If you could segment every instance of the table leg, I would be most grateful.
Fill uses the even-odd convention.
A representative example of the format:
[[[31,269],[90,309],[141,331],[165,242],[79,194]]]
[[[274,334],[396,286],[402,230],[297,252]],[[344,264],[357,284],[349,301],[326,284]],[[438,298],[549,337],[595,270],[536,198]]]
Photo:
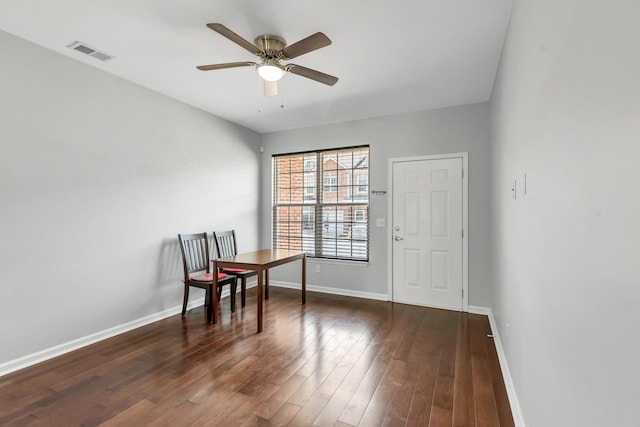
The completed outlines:
[[[265,295],[264,299],[269,299],[269,269],[266,269],[265,272],[265,286],[264,284],[265,290]]]
[[[212,295],[212,302],[211,306],[213,311],[211,318],[209,320],[210,323],[217,323],[218,318],[219,304],[218,297],[217,299],[218,293],[218,270],[217,261],[213,261],[213,268],[212,272],[213,276],[213,288],[211,293]]]
[[[263,316],[263,270],[258,268],[258,272],[257,276],[258,280],[257,289],[258,287],[257,296],[257,332],[262,332]]]
[[[302,304],[306,304],[306,254],[304,254],[302,260],[302,273],[301,284],[302,292],[301,290],[302,298]]]

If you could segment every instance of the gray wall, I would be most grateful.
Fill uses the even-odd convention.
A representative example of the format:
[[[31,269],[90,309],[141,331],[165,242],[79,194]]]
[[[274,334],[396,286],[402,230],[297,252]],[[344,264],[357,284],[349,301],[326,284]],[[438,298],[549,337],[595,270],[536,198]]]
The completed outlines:
[[[640,54],[640,5],[639,1],[555,0],[516,0],[492,101],[492,196],[495,288],[492,299],[504,349],[528,427],[579,426],[637,426],[640,376],[639,303],[640,299],[640,199],[638,189],[640,178]],[[528,195],[512,199],[510,190],[512,180],[527,173]],[[508,322],[510,327],[508,338],[505,329]]]
[[[198,232],[233,226],[239,230],[244,251],[257,248],[260,135],[0,31],[0,51],[3,57],[0,77],[0,363],[47,348],[180,305],[182,298],[181,272],[176,234],[180,232]],[[194,289],[192,299],[203,296]]]
[[[262,205],[261,210],[262,246],[269,246],[271,241],[271,154],[370,144],[370,168],[371,190],[388,190],[388,158],[459,152],[469,153],[469,286],[469,303],[473,305],[488,306],[490,293],[489,244],[489,182],[490,178],[489,151],[489,104],[477,104],[466,106],[370,119],[266,134],[261,140],[265,148],[262,160]],[[315,264],[312,260],[308,269],[308,282],[312,285],[383,294],[387,294],[387,228],[375,228],[375,218],[387,218],[387,196],[371,196],[370,261],[366,266],[340,262],[322,262],[320,274],[315,272]],[[299,266],[283,266],[272,272],[272,279],[290,282],[298,282]]]

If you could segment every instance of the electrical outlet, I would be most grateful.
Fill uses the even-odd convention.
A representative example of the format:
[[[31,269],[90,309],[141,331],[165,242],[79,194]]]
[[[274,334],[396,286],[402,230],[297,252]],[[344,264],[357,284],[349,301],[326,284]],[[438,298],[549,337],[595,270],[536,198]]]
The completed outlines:
[[[505,325],[505,339],[507,339],[509,338],[510,330],[510,326],[508,322]]]
[[[316,264],[315,268],[315,272],[318,273],[320,273],[320,265],[318,264]]]

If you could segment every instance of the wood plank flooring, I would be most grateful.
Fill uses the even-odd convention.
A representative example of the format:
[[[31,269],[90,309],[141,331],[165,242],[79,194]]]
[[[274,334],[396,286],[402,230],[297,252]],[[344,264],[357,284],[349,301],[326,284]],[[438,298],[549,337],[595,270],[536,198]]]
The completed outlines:
[[[206,325],[201,308],[190,310],[183,319],[180,314],[0,378],[0,426],[263,426],[272,425],[309,426],[452,426],[503,427],[514,426],[500,369],[486,316],[308,292],[306,307],[299,304],[299,292],[272,287],[270,299],[265,304],[264,331],[257,335],[255,289],[248,291],[247,307],[230,314],[228,301],[223,299],[220,324]]]

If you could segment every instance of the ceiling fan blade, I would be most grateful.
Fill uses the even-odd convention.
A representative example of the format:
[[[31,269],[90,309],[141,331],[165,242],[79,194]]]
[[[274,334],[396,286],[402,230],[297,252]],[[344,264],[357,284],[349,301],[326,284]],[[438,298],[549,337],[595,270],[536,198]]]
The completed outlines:
[[[277,81],[271,81],[263,80],[264,90],[264,95],[267,96],[274,96],[278,94],[278,88]]]
[[[256,64],[252,62],[235,62],[231,63],[225,63],[219,64],[205,65],[197,66],[196,68],[202,71],[216,70],[221,69],[241,67],[248,66],[255,66]]]
[[[327,85],[332,86],[339,80],[338,78],[318,71],[301,66],[293,64],[288,64],[288,71],[293,74],[294,74],[314,80]]]
[[[260,50],[255,45],[251,43],[223,25],[218,23],[210,23],[206,25],[208,27],[242,47],[248,51],[256,55],[260,53]]]
[[[291,45],[286,47],[282,50],[282,54],[288,59],[292,59],[307,53],[321,48],[330,45],[332,42],[326,35],[321,32],[317,32]]]

